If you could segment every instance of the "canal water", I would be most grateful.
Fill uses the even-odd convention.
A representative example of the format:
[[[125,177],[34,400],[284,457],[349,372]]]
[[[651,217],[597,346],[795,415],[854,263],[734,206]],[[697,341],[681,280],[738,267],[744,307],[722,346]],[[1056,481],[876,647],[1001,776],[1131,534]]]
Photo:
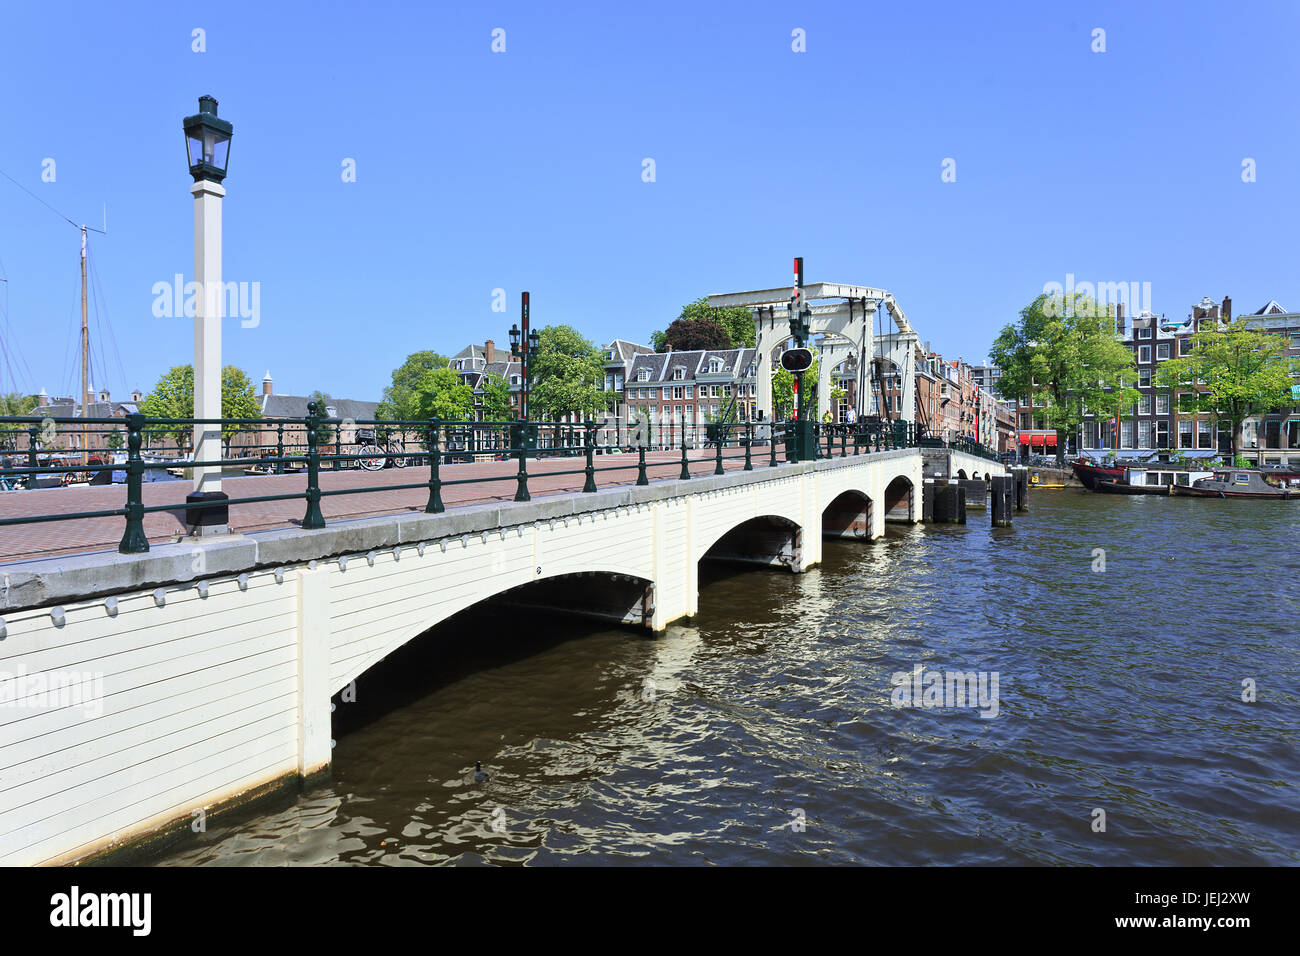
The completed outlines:
[[[967,527],[892,526],[883,541],[826,543],[824,564],[805,574],[709,567],[702,580],[699,617],[655,637],[575,620],[474,609],[429,633],[357,681],[356,701],[337,703],[333,782],[293,801],[211,820],[206,833],[188,833],[151,862],[230,865],[611,864],[1300,864],[1300,648],[1297,641],[1300,508],[1291,502],[1230,502],[1039,491],[1011,530],[989,529],[987,511],[972,510]],[[926,690],[931,673],[974,672],[985,679],[984,708],[932,691],[929,706],[894,706],[915,688]],[[477,759],[491,780],[474,782]]]

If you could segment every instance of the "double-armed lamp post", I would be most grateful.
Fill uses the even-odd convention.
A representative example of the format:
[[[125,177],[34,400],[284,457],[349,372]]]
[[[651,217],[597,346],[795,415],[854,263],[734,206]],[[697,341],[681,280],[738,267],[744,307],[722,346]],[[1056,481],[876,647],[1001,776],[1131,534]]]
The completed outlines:
[[[222,416],[222,370],[221,325],[224,308],[222,277],[222,203],[233,125],[217,116],[218,103],[212,96],[199,97],[199,113],[183,120],[189,169],[194,181],[190,191],[194,198],[194,281],[196,285],[194,324],[193,417],[198,420],[219,420]],[[228,520],[225,495],[221,490],[221,466],[203,465],[193,467],[194,487],[186,502],[190,504],[187,521],[191,533],[202,536],[226,533]],[[221,458],[221,425],[196,423],[193,430],[193,461],[214,461]]]

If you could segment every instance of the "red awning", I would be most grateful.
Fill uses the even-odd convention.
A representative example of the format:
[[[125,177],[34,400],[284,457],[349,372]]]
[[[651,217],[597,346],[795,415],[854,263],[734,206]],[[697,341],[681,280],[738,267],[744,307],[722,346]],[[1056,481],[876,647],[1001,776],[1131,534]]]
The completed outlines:
[[[1055,432],[1019,432],[1019,442],[1024,445],[1044,447],[1055,447],[1057,444],[1057,437]]]

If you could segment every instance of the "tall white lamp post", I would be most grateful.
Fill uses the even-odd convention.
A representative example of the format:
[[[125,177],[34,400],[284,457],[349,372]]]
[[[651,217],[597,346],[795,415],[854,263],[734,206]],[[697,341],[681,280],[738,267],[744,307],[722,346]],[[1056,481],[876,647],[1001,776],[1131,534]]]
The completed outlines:
[[[194,181],[191,191],[194,197],[194,279],[196,286],[194,326],[194,419],[221,419],[222,415],[221,323],[224,307],[222,280],[222,201],[233,125],[217,116],[218,102],[206,95],[199,98],[199,113],[184,120],[189,168]],[[194,487],[188,498],[187,525],[192,534],[203,536],[226,533],[228,524],[227,496],[221,491],[220,466],[205,465],[194,467]],[[193,434],[193,460],[214,461],[222,457],[220,424],[195,424]]]

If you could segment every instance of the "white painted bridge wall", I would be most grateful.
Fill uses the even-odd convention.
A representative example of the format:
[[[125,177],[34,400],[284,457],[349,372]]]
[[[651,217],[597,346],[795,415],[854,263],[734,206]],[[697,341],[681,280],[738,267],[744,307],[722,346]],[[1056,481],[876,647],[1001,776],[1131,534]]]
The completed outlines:
[[[776,515],[802,528],[802,568],[822,560],[821,512],[843,491],[856,490],[872,499],[872,538],[884,534],[884,489],[895,477],[906,477],[914,491],[913,517],[920,519],[921,456],[897,455],[818,463],[818,468],[746,473],[743,482],[715,488],[700,480],[679,483],[679,492],[644,501],[633,500],[587,512],[510,524],[506,505],[498,528],[294,564],[289,563],[205,578],[206,595],[184,579],[162,588],[166,603],[158,605],[153,587],[85,600],[5,612],[0,673],[98,673],[103,685],[102,714],[90,720],[77,705],[39,709],[0,706],[0,864],[21,865],[71,861],[147,835],[260,788],[327,769],[330,757],[330,697],[392,651],[460,610],[519,585],[570,573],[601,572],[641,579],[654,585],[653,629],[698,611],[698,561],[725,533],[752,518]]]

